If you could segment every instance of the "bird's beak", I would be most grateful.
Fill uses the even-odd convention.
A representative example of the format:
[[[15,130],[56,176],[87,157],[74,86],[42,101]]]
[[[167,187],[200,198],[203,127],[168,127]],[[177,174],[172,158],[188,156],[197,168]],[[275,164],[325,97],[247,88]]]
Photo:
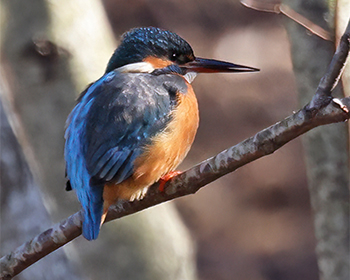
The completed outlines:
[[[181,65],[181,68],[185,68],[188,72],[206,73],[231,72],[253,72],[260,71],[259,69],[251,67],[240,65],[222,61],[212,59],[208,59],[200,58],[196,57],[195,60],[189,62],[183,65]]]

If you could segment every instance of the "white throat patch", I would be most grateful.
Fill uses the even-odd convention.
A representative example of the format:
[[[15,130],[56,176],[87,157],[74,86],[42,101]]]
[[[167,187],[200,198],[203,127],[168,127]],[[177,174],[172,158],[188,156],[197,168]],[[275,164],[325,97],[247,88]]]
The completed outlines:
[[[121,73],[152,73],[155,69],[152,65],[151,63],[145,62],[136,62],[138,63],[133,63],[125,65],[116,69],[118,71]]]
[[[191,84],[197,75],[197,73],[195,72],[189,72],[185,74],[184,77],[185,78],[187,82]]]

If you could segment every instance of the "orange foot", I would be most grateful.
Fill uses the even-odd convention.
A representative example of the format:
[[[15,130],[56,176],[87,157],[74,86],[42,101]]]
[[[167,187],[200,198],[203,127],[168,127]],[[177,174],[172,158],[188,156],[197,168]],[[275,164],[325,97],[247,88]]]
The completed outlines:
[[[159,186],[159,190],[160,192],[164,192],[164,187],[167,182],[174,177],[182,173],[181,171],[172,171],[168,173],[160,178],[159,183],[160,181]]]

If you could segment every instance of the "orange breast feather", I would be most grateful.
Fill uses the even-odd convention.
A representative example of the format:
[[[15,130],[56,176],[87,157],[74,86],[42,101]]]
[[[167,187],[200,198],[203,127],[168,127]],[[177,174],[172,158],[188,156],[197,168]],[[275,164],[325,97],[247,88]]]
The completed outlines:
[[[164,131],[155,136],[151,145],[148,146],[144,154],[139,157],[135,162],[135,170],[133,178],[136,183],[142,185],[149,185],[156,181],[162,176],[175,169],[182,161],[187,154],[194,140],[198,126],[199,120],[197,99],[196,98],[192,86],[188,83],[188,92],[185,94],[178,94],[178,105],[176,109],[173,113],[173,118]]]
[[[176,168],[180,164],[187,154],[194,140],[199,122],[198,104],[192,86],[187,83],[188,91],[186,94],[178,93],[178,105],[172,114],[172,120],[162,132],[153,137],[152,143],[145,148],[145,152],[135,160],[135,166],[133,175],[128,179],[117,185],[108,182],[105,186],[103,195],[104,201],[104,217],[110,205],[116,202],[117,198],[130,200],[137,199],[143,196],[148,187],[163,176]]]

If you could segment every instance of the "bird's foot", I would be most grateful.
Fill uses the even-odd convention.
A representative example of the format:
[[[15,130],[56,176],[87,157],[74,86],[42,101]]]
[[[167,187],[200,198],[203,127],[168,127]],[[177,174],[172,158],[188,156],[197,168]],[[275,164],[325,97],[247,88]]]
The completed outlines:
[[[148,187],[145,187],[133,193],[130,197],[129,201],[141,200],[146,196],[148,189]]]
[[[159,183],[159,190],[160,192],[164,192],[164,187],[167,182],[174,177],[182,173],[181,171],[172,171],[168,173],[160,178]]]

